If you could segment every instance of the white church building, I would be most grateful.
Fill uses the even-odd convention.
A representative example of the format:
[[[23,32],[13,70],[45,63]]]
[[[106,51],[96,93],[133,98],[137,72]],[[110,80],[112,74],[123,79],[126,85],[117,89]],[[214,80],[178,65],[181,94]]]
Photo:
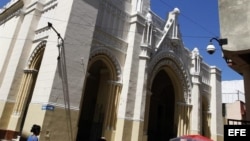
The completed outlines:
[[[216,66],[210,66],[203,61],[198,49],[189,50],[185,46],[182,39],[178,21],[178,16],[181,10],[176,8],[168,12],[166,20],[162,19],[150,10],[150,0],[10,0],[10,2],[0,10],[0,139],[10,140],[19,137],[25,141],[33,124],[41,125],[42,130],[38,141],[95,141],[103,135],[108,141],[164,141],[177,137],[189,134],[198,134],[208,137],[215,141],[223,141],[223,128],[221,86],[221,72]]]

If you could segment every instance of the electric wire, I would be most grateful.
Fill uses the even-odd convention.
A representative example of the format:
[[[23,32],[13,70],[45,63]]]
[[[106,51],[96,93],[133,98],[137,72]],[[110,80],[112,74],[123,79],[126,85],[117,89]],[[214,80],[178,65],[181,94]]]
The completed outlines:
[[[64,42],[64,45],[73,46],[77,45],[80,46],[88,46],[103,47],[108,47],[117,48],[122,47],[115,44],[107,44],[109,45],[103,44],[88,44],[90,43],[80,44],[74,43]],[[203,36],[204,37],[198,36],[200,37],[192,36],[188,36],[191,38],[204,38],[206,39],[211,37]],[[46,40],[48,43],[54,43],[58,41]],[[20,39],[16,38],[16,40],[28,40],[33,41],[33,39]],[[199,48],[199,50],[205,50],[207,49]],[[9,38],[7,39],[11,39],[13,38]],[[1,35],[0,37],[1,39]],[[6,38],[5,36],[4,38]],[[72,36],[71,38],[73,38]],[[13,39],[15,39],[14,37]]]
[[[219,36],[214,33],[210,31],[206,28],[194,20],[187,16],[182,13],[179,14],[194,24],[198,26],[205,31],[211,34],[211,36],[212,34],[214,38],[215,37]],[[162,0],[158,0],[161,1],[164,5],[168,6],[168,7],[173,9],[175,7]]]
[[[67,20],[58,19],[45,16],[41,16],[40,14],[29,14],[25,16],[33,16],[31,15],[36,16],[42,18],[44,18],[50,20],[66,23],[69,23],[78,25],[82,25],[83,27],[94,27],[101,28],[105,30],[110,30],[108,31],[112,30],[124,32],[131,32],[138,33],[137,31],[125,30],[116,28],[106,27],[97,26],[93,24],[85,24],[77,22],[74,22]],[[217,35],[208,30],[197,22],[187,16],[186,16],[182,13],[180,13],[182,16],[196,25],[200,27],[200,28],[214,36],[218,36]],[[207,37],[205,36],[194,36],[186,35],[182,35],[182,37],[195,38],[212,38],[208,36]],[[165,5],[170,8],[173,8],[173,6],[170,6],[172,5],[166,3],[165,1],[161,0],[159,1],[161,2]],[[74,17],[81,18],[82,18],[82,16],[74,15]],[[0,36],[0,38],[5,38],[3,37],[5,36]],[[8,37],[4,37],[6,38],[8,38]],[[89,28],[85,28],[87,29]]]

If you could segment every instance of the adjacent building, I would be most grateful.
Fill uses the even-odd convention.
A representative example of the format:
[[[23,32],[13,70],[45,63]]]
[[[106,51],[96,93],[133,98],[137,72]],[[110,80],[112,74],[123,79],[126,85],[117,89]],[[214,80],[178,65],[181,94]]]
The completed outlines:
[[[236,121],[240,122],[238,121],[246,120],[246,112],[245,101],[244,82],[243,80],[228,80],[226,81],[222,81],[222,101],[223,107],[222,105],[223,116],[225,120],[224,121],[225,124],[235,124],[230,121],[231,120]]]
[[[223,125],[221,97],[221,71],[214,66],[210,66],[203,61],[198,49],[188,50],[183,43],[178,22],[178,17],[180,10],[176,8],[169,12],[166,20],[162,19],[150,10],[150,0],[49,0],[12,0],[1,10],[0,18],[0,139],[10,140],[20,135],[23,141],[30,133],[30,129],[33,124],[41,125],[42,129],[39,141],[55,140],[60,141],[96,141],[99,137],[104,136],[110,141],[163,141],[180,136],[190,134],[200,134],[217,141],[223,141]]]
[[[228,44],[223,46],[223,51],[222,49],[225,59],[226,57],[229,62],[229,66],[234,70],[243,76],[244,83],[245,89],[245,94],[246,114],[246,118],[249,122],[250,120],[250,86],[249,88],[250,82],[250,49],[249,45],[250,41],[249,40],[250,33],[249,26],[250,28],[249,18],[249,14],[250,10],[249,9],[250,1],[246,0],[229,1],[225,0],[219,0],[219,8],[220,24],[221,34],[222,38],[227,38],[228,40]]]

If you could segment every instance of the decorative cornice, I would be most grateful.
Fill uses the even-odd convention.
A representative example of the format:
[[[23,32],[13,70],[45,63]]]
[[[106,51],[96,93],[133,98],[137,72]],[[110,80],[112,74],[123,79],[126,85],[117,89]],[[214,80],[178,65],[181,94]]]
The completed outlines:
[[[130,24],[136,23],[142,26],[145,26],[145,20],[146,20],[144,16],[139,13],[137,13],[130,16]]]
[[[42,12],[44,13],[49,11],[50,10],[54,9],[58,4],[58,1],[56,0],[50,0],[50,1],[45,4],[44,3],[44,8]]]
[[[118,86],[122,86],[122,82],[121,81],[117,81],[109,80],[108,83],[114,85]]]
[[[24,5],[23,1],[21,0],[17,0],[19,1],[14,1],[14,2],[8,5],[8,4],[3,8],[5,9],[1,11],[0,9],[0,25],[4,23],[13,17],[19,15],[21,12],[22,14],[22,9]]]
[[[177,105],[184,106],[192,107],[193,105],[182,102],[177,102]]]
[[[38,42],[44,40],[48,38],[48,33],[50,28],[47,26],[45,26],[35,31],[35,35],[34,38],[33,43]]]
[[[24,69],[24,73],[37,73],[38,71],[39,70],[33,69]]]
[[[22,14],[26,15],[27,14],[35,10],[37,10],[41,13],[43,13],[55,8],[57,5],[58,4],[57,0],[50,0],[49,2],[45,3],[43,3],[43,0],[39,0],[31,3],[26,7],[24,7],[24,5],[23,0],[12,0],[11,2],[6,5],[3,9],[0,9],[0,25],[4,23],[13,17]]]
[[[7,3],[4,7],[0,9],[0,14],[2,14],[4,12],[6,12],[4,11],[10,8],[16,4],[17,2],[21,2],[21,0],[11,0],[11,1]]]
[[[140,48],[141,46],[141,51],[139,56],[141,59],[145,59],[149,60],[150,58],[151,47],[147,45],[141,45]]]

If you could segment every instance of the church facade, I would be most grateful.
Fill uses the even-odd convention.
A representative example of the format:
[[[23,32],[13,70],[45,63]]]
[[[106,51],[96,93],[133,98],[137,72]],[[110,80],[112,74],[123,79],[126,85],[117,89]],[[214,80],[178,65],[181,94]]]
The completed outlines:
[[[11,0],[0,12],[0,135],[0,139],[10,140],[21,136],[21,140],[27,137],[33,124],[38,124],[43,128],[39,137],[40,141],[54,140],[67,141],[96,141],[99,137],[103,136],[109,141],[161,141],[189,134],[200,134],[217,141],[223,141],[223,128],[221,94],[221,71],[214,66],[210,66],[203,61],[198,49],[196,47],[191,51],[185,47],[182,40],[178,22],[178,17],[180,10],[176,8],[169,12],[166,20],[162,19],[150,10],[150,0],[75,0],[71,1],[47,0]]]

